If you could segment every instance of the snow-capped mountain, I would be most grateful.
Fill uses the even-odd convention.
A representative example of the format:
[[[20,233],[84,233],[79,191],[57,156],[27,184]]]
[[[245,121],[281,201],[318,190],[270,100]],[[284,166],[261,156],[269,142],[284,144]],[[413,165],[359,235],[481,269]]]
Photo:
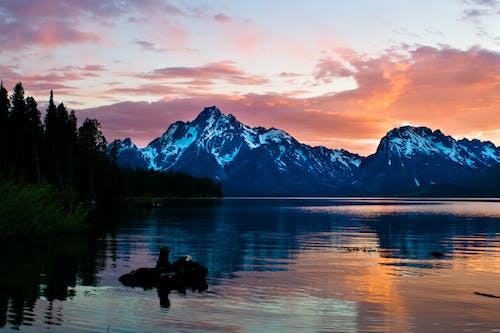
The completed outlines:
[[[346,188],[356,179],[358,167],[361,162],[361,157],[344,150],[333,150],[322,147],[312,147],[300,143],[284,131],[274,128],[250,127],[241,123],[232,115],[223,115],[216,106],[206,108],[191,122],[177,122],[171,125],[161,137],[155,139],[145,148],[139,149],[128,139],[111,143],[118,148],[118,160],[120,164],[133,167],[144,167],[162,170],[182,171],[195,176],[207,177],[220,181],[225,195],[292,195],[333,194]]]
[[[464,139],[458,141],[450,136],[446,136],[439,130],[433,131],[425,127],[418,127],[404,126],[390,131],[381,141],[377,149],[376,153],[364,159],[360,166],[360,176],[359,189],[366,193],[398,193],[425,186],[431,186],[441,184],[458,182],[461,178],[469,176],[500,163],[500,149],[490,142],[482,142],[476,139],[471,141]]]
[[[127,138],[123,140],[116,139],[109,145],[109,149],[111,154],[116,154],[118,159],[119,164],[125,167],[129,167],[133,169],[138,168],[144,169],[148,169],[148,165],[141,150],[134,144],[132,142],[130,138]]]
[[[489,142],[463,139],[458,141],[438,130],[433,131],[428,128],[407,126],[393,129],[382,138],[375,154],[364,158],[344,150],[334,150],[323,147],[313,147],[300,143],[284,131],[275,128],[251,127],[241,123],[232,114],[224,115],[214,106],[204,109],[192,122],[179,121],[171,125],[163,135],[155,139],[146,148],[137,148],[130,139],[116,140],[110,145],[110,150],[115,150],[119,163],[125,166],[168,171],[178,171],[201,177],[207,177],[221,182],[224,196],[243,195],[284,195],[405,194],[423,187],[445,184],[457,184],[462,178],[478,174],[500,163],[500,148]]]

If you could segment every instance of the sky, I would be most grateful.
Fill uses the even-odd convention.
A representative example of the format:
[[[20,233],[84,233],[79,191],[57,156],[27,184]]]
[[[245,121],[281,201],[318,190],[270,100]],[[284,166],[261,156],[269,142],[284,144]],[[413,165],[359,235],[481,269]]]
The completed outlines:
[[[281,128],[303,143],[343,149],[364,155],[373,154],[381,137],[392,128],[405,125],[426,126],[457,138],[478,138],[500,144],[500,0],[428,0],[412,1],[390,0],[266,0],[238,0],[185,1],[163,0],[0,0],[0,79],[9,91],[17,82],[22,81],[27,95],[34,96],[43,110],[52,88],[55,100],[76,111],[80,120],[89,117],[98,119],[108,140],[129,137],[139,146],[145,146],[177,120],[190,121],[206,106],[217,105],[224,114],[232,114],[247,125]]]

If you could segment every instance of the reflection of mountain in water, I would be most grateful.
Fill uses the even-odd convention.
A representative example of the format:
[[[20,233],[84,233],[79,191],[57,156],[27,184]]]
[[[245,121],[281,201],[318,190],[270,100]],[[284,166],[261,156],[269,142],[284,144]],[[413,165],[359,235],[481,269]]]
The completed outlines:
[[[381,249],[390,250],[381,252],[381,256],[412,259],[430,259],[434,257],[431,253],[437,251],[443,253],[444,257],[452,256],[457,252],[467,252],[468,248],[484,248],[487,243],[484,238],[490,238],[493,243],[498,229],[490,218],[481,218],[477,217],[473,219],[449,215],[409,214],[384,215],[364,224],[368,229],[375,231],[379,240]]]

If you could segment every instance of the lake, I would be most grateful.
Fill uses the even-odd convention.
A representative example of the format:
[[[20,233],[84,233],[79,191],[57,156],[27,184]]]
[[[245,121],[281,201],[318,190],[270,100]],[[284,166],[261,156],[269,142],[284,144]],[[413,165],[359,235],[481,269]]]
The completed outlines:
[[[5,241],[0,246],[0,330],[31,332],[47,331],[56,332],[437,332],[500,332],[500,298],[487,297],[473,292],[500,296],[500,199],[462,199],[325,198],[228,199],[218,200],[180,200],[170,203],[169,207],[133,212],[119,218],[115,227],[98,237],[67,236],[50,239]],[[208,290],[167,293],[122,286],[118,280],[120,275],[142,266],[154,266],[160,246],[171,247],[171,259],[188,254],[209,269]]]

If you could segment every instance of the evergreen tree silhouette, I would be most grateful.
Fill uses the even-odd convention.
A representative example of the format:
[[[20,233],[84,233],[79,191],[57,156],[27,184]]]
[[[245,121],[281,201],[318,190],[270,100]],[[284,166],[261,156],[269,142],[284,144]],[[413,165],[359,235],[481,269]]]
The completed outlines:
[[[9,125],[9,110],[11,105],[7,90],[4,86],[2,81],[0,84],[0,149],[0,174],[7,172],[8,166],[9,166],[10,154],[8,142],[11,127]]]
[[[10,120],[13,130],[12,135],[11,146],[13,150],[13,165],[18,171],[21,177],[27,177],[29,163],[28,150],[31,152],[29,140],[24,133],[29,133],[29,121],[27,113],[27,107],[24,95],[24,89],[21,82],[20,82],[15,85],[11,98],[11,103]]]
[[[106,140],[100,129],[100,123],[95,119],[91,119],[87,118],[78,130],[78,145],[82,154],[83,159],[81,164],[88,173],[88,192],[92,198],[96,198],[94,177],[95,175],[95,170],[99,165],[100,161],[106,158]]]
[[[41,179],[40,156],[42,136],[42,126],[40,118],[40,113],[38,109],[36,100],[32,97],[26,97],[27,118],[28,122],[27,124],[28,132],[24,134],[27,136],[28,141],[28,145],[31,145],[33,156],[33,163],[36,174],[36,180],[40,183]]]
[[[51,89],[50,94],[49,103],[47,108],[45,117],[44,121],[45,133],[45,144],[47,155],[52,157],[47,159],[47,169],[49,174],[49,178],[60,186],[62,186],[63,183],[57,150],[56,143],[58,137],[57,110],[56,106],[53,99],[53,92]]]

